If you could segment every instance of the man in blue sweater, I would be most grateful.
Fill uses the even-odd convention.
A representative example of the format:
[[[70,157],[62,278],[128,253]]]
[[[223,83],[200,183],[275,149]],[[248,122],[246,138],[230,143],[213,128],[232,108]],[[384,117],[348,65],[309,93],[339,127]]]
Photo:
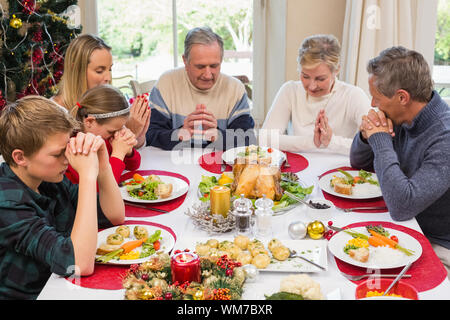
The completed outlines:
[[[449,271],[450,261],[450,108],[433,89],[433,83],[428,64],[420,53],[400,47],[392,47],[381,52],[379,56],[369,61],[367,69],[369,74],[369,86],[372,97],[372,106],[379,110],[372,109],[367,116],[363,116],[360,131],[355,137],[351,148],[350,159],[352,167],[375,171],[379,180],[383,196],[393,220],[401,221],[416,218],[422,230],[432,244],[437,254]]]

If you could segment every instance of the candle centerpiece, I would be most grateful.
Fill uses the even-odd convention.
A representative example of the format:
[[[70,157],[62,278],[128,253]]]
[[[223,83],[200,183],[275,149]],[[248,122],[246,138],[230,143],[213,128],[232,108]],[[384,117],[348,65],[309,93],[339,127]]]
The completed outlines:
[[[171,261],[171,267],[172,281],[173,283],[177,282],[181,284],[186,282],[196,282],[201,283],[201,274],[200,261],[199,257],[195,254],[190,252],[181,252],[172,256]]]
[[[210,191],[210,206],[212,215],[221,215],[226,218],[230,209],[231,203],[231,192],[230,188],[226,186],[222,186],[218,185],[211,188]]]

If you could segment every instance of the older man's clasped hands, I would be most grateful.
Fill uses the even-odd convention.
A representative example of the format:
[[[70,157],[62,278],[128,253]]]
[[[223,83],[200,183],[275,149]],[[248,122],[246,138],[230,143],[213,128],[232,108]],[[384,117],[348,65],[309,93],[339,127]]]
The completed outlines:
[[[375,109],[371,109],[368,114],[362,117],[362,121],[360,127],[361,134],[363,138],[367,140],[372,134],[380,132],[384,132],[390,134],[393,138],[395,135],[393,128],[393,123],[391,119],[387,118],[384,112]]]

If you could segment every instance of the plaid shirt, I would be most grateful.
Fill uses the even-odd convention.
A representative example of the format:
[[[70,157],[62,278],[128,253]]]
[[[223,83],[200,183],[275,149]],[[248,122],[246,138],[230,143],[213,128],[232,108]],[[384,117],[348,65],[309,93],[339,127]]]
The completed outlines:
[[[43,288],[52,272],[64,276],[72,275],[75,262],[73,245],[70,236],[75,217],[78,195],[78,185],[74,185],[65,177],[61,183],[42,182],[39,188],[40,195],[27,187],[14,173],[6,163],[2,163],[0,167],[0,299],[35,299]],[[99,226],[104,227],[112,226],[103,214],[98,204]]]

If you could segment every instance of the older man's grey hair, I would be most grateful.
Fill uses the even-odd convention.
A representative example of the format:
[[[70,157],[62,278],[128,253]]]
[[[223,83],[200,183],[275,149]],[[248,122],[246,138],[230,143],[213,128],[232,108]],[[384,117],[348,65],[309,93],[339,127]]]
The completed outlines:
[[[429,66],[423,56],[416,51],[407,49],[401,46],[397,46],[383,50],[378,57],[373,58],[368,62],[367,69],[368,73],[376,77],[374,83],[378,91],[385,96],[390,98],[400,89],[406,90],[410,95],[412,100],[423,102],[427,102],[431,99],[433,88],[433,82]]]
[[[197,27],[190,30],[187,34],[184,43],[184,57],[188,62],[190,57],[190,53],[192,46],[196,44],[211,45],[218,42],[221,52],[221,56],[223,60],[224,51],[223,46],[223,41],[221,37],[217,34],[213,32],[211,28],[204,26],[206,27]]]

